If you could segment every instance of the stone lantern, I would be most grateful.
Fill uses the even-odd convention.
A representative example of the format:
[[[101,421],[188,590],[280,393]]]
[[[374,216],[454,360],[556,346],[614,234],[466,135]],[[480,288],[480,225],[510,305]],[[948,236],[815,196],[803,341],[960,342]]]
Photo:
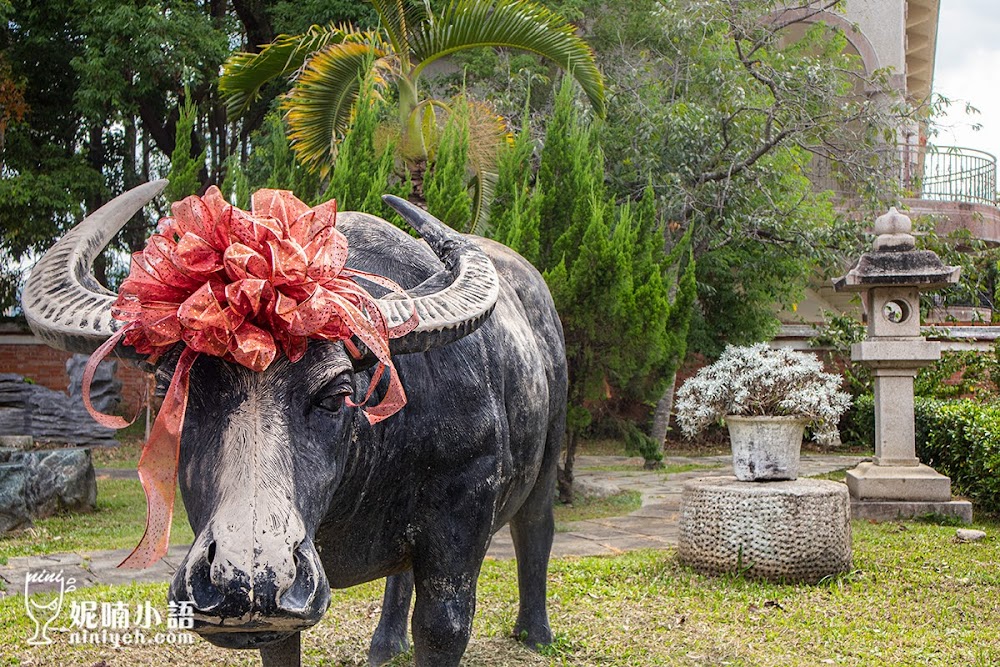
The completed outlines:
[[[845,276],[834,281],[836,291],[861,293],[867,317],[867,339],[852,346],[852,360],[861,362],[873,369],[875,413],[875,456],[871,462],[863,462],[847,473],[847,483],[852,497],[852,517],[884,520],[932,514],[948,515],[971,521],[971,503],[952,500],[950,479],[920,462],[915,453],[914,402],[913,385],[919,368],[940,359],[940,344],[923,339],[920,330],[919,292],[955,285],[959,278],[960,267],[945,266],[934,252],[916,250],[909,217],[893,209],[876,220],[874,250],[862,255],[857,265]]]

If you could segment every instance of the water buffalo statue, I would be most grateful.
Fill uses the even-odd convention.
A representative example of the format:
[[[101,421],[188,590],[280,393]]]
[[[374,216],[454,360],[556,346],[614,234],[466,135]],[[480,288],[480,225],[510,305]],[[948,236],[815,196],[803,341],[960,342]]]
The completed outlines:
[[[341,342],[311,341],[304,357],[293,364],[282,356],[260,373],[203,353],[193,365],[177,475],[195,541],[170,584],[169,599],[194,603],[196,631],[218,647],[260,649],[265,666],[300,664],[300,632],[318,622],[329,604],[331,591],[387,576],[380,620],[370,645],[370,664],[382,664],[408,648],[408,621],[413,590],[412,635],[417,666],[457,665],[469,642],[479,572],[493,533],[509,522],[517,559],[520,601],[513,634],[532,647],[552,641],[546,610],[546,571],[553,535],[552,500],[566,412],[567,374],[562,330],[544,281],[528,262],[501,244],[456,233],[412,204],[394,198],[390,203],[423,238],[418,240],[373,215],[339,213],[336,226],[350,241],[348,266],[388,277],[407,290],[408,302],[380,293],[377,304],[388,320],[399,322],[415,304],[420,324],[409,334],[391,341],[393,359],[410,401],[394,416],[372,426],[347,397],[360,402],[373,376],[372,360],[357,362]],[[34,268],[23,292],[23,308],[32,329],[47,345],[76,352],[92,352],[121,326],[109,316],[115,297],[91,276],[94,258],[122,226],[166,185],[160,181],[139,186],[105,205],[57,242]],[[170,355],[158,364],[157,374],[170,380]]]

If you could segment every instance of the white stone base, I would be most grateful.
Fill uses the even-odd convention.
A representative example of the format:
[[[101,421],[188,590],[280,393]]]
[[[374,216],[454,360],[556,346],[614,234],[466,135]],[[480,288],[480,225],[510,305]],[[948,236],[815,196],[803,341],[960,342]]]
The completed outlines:
[[[931,502],[951,502],[951,487],[949,478],[922,464],[911,466],[891,466],[879,465],[869,462],[864,462],[846,473],[846,482],[852,498],[859,500],[879,500]]]
[[[972,523],[972,504],[968,501],[954,500],[946,502],[904,501],[875,500],[852,500],[851,505],[852,518],[879,522],[918,518],[932,516],[950,517],[966,523]]]
[[[749,577],[793,583],[815,583],[827,576],[851,570],[850,498],[845,485],[825,480],[804,479],[773,482],[740,482],[734,477],[707,477],[689,481],[684,487],[681,502],[678,555],[681,562],[708,575],[739,573]]]

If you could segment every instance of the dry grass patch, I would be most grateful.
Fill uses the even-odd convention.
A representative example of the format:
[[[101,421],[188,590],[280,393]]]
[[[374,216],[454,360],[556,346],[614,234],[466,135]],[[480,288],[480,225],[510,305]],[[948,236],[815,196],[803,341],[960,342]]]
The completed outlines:
[[[677,565],[672,551],[638,552],[610,558],[555,559],[550,569],[550,614],[557,641],[540,655],[529,652],[509,638],[516,608],[516,578],[513,562],[486,561],[480,578],[478,608],[473,639],[463,665],[570,665],[584,667],[667,665],[721,665],[788,666],[833,664],[862,666],[919,665],[994,665],[1000,663],[1000,574],[995,565],[1000,559],[997,523],[979,525],[991,535],[982,543],[958,544],[953,527],[921,523],[879,524],[855,523],[855,571],[817,586],[786,586],[747,581],[737,577],[706,578]],[[103,659],[109,665],[257,665],[256,654],[219,650],[201,641],[186,647],[137,647],[69,646],[64,634],[50,647],[26,647],[31,628],[19,597],[0,601],[0,626],[7,629],[1,665],[91,666]],[[305,665],[364,665],[368,642],[378,620],[381,586],[374,583],[334,593],[332,605],[321,624],[305,634]],[[164,609],[165,584],[82,590],[72,594],[72,599],[136,602],[149,599]],[[413,664],[408,655],[395,662],[396,666]],[[69,621],[65,612],[55,625]]]

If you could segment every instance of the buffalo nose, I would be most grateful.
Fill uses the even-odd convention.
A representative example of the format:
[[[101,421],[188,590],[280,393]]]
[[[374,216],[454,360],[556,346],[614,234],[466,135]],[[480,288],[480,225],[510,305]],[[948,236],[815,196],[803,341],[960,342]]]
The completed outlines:
[[[222,548],[207,530],[196,541],[171,585],[170,598],[176,601],[187,600],[193,603],[195,615],[212,618],[253,618],[258,623],[270,619],[293,618],[315,623],[322,616],[330,601],[329,585],[312,541],[307,539],[281,554],[253,552],[248,561],[237,563],[231,549]]]
[[[286,588],[279,588],[277,595],[277,607],[279,611],[291,616],[302,618],[313,618],[317,613],[321,615],[326,609],[330,600],[329,584],[312,541],[308,539],[295,547],[293,551],[293,560],[295,568],[294,580]]]
[[[171,586],[170,597],[174,600],[189,600],[197,614],[223,618],[242,617],[250,612],[252,603],[250,577],[248,573],[220,554],[218,544],[209,532],[201,536],[192,547],[185,562],[175,576]]]

